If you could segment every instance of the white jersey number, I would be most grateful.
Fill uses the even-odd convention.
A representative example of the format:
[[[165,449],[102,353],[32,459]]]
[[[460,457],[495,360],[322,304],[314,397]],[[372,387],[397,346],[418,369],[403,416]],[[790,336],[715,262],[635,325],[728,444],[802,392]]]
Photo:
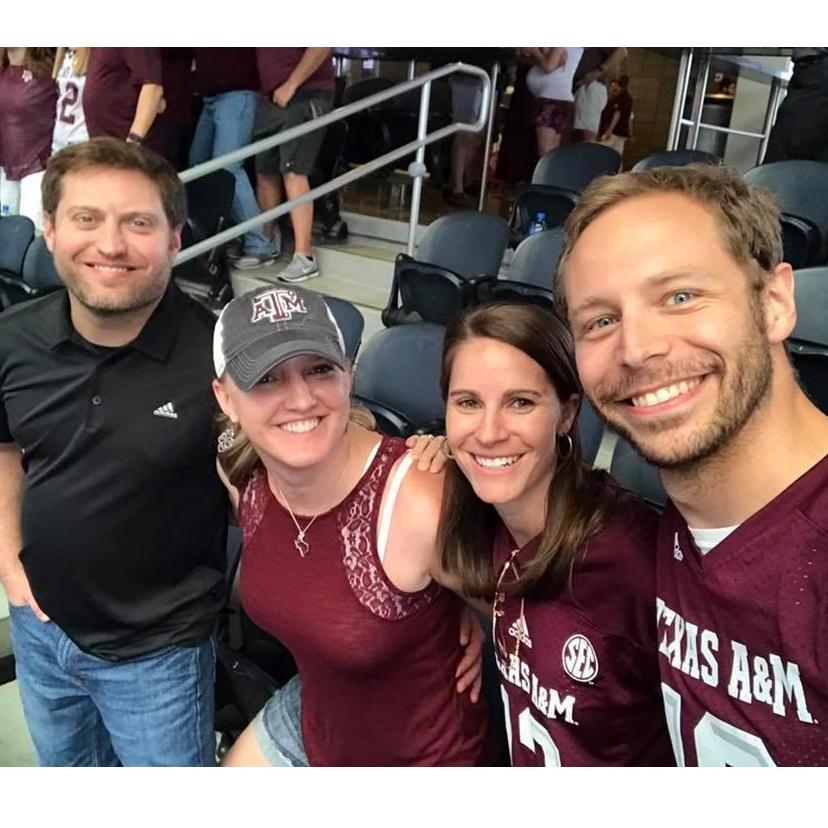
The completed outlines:
[[[770,767],[775,765],[762,740],[758,737],[725,722],[707,711],[695,726],[693,733],[698,765],[710,767]],[[685,767],[685,759],[681,728],[681,697],[673,688],[662,682],[662,689],[668,728],[677,763],[681,767]]]
[[[558,749],[546,728],[534,718],[528,706],[518,715],[518,736],[521,744],[536,754],[536,747],[540,747],[544,758],[544,767],[561,767],[560,754]],[[506,691],[501,685],[501,694],[503,702],[507,736],[511,758],[513,751],[513,739],[509,699]]]

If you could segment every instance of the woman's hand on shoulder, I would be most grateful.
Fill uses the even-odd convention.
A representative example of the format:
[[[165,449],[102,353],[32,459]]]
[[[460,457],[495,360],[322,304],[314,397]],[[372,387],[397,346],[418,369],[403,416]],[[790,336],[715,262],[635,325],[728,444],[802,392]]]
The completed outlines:
[[[445,449],[446,439],[443,435],[434,435],[425,434],[421,435],[413,435],[406,440],[406,445],[410,450],[418,471],[429,471],[433,473],[438,473],[443,471],[449,459]]]

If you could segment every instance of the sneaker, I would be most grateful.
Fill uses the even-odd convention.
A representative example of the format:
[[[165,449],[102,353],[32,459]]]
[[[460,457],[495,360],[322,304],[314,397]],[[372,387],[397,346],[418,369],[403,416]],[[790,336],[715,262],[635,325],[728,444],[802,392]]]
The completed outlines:
[[[236,258],[231,258],[232,266],[241,270],[250,270],[260,268],[271,264],[275,261],[276,256],[272,254],[246,254]]]
[[[317,263],[315,259],[302,254],[296,253],[289,264],[277,275],[277,279],[284,282],[292,283],[301,282],[320,275]]]

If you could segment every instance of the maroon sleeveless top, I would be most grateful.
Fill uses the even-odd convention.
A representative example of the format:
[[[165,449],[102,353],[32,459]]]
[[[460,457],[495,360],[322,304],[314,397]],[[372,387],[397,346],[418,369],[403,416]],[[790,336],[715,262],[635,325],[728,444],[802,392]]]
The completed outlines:
[[[463,653],[459,640],[461,600],[434,583],[414,594],[400,591],[387,579],[376,551],[379,508],[390,469],[406,448],[401,441],[384,437],[375,458],[350,494],[335,508],[318,516],[306,534],[310,552],[303,559],[292,544],[298,532],[290,516],[270,492],[265,471],[260,467],[244,485],[238,513],[244,536],[240,586],[242,606],[254,622],[284,643],[294,655],[302,681],[302,733],[309,764],[342,766],[472,765],[486,762],[486,704],[470,704],[468,692],[456,693],[454,673]],[[311,518],[296,516],[302,526]]]

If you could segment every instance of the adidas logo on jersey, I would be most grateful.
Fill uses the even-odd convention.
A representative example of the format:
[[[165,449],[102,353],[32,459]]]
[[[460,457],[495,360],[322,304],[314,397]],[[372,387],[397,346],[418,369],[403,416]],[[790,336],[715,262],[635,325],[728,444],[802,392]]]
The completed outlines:
[[[174,406],[172,402],[167,402],[156,408],[153,412],[154,415],[167,418],[177,419],[178,415],[175,410]]]
[[[673,555],[674,559],[678,561],[682,561],[684,556],[679,542],[678,536],[678,532],[675,532],[674,537],[674,542]]]
[[[527,647],[532,649],[532,642],[530,637],[529,637],[527,624],[524,618],[519,618],[509,627],[508,634],[515,638]]]

